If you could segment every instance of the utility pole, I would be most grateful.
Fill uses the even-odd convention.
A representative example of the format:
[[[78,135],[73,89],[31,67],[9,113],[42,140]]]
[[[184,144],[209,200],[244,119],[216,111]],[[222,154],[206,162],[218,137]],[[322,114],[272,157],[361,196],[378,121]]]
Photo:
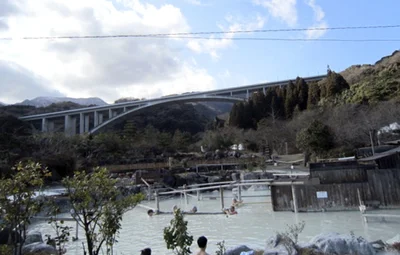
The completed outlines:
[[[370,129],[369,132],[371,144],[372,154],[373,156],[375,153],[374,148],[374,144],[372,135],[372,131]]]

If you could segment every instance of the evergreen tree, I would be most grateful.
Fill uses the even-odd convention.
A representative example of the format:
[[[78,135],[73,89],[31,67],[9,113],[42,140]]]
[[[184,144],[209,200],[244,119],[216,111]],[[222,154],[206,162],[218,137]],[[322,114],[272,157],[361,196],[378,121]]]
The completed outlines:
[[[329,72],[325,86],[324,97],[330,97],[335,96],[335,95],[340,93],[344,90],[349,89],[349,85],[345,79],[339,74],[332,71],[330,72]]]
[[[297,104],[297,97],[296,93],[295,86],[291,80],[288,85],[287,85],[285,101],[284,108],[285,106],[285,115],[287,119],[290,119],[292,117],[294,108]]]
[[[266,106],[267,103],[265,95],[260,91],[259,92],[255,92],[252,97],[251,100],[253,103],[253,112],[252,114],[255,121],[257,122],[264,117],[265,117],[267,109]]]
[[[253,116],[253,108],[254,110],[253,102],[254,101],[250,100],[248,102],[244,104],[243,122],[242,128],[246,129],[250,128],[254,129],[255,127],[255,120]]]
[[[320,95],[321,91],[319,85],[316,83],[312,83],[314,84],[310,84],[308,91],[308,98],[307,105],[307,109],[311,109],[317,105],[320,100]]]
[[[307,109],[308,93],[309,88],[308,85],[304,79],[298,77],[296,80],[296,88],[298,100],[298,109],[301,111]]]
[[[238,111],[239,105],[240,104],[236,103],[232,106],[229,116],[229,125],[235,127],[239,126],[238,125]]]
[[[296,137],[296,143],[297,147],[307,154],[310,153],[314,153],[315,155],[319,155],[327,151],[332,148],[334,144],[333,135],[329,127],[320,122],[315,120],[306,128],[301,130]]]

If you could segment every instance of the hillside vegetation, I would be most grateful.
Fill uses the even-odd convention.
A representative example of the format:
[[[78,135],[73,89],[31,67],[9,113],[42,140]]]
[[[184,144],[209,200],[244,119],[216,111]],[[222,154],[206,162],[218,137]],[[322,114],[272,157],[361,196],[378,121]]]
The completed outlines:
[[[264,95],[261,91],[254,93],[248,102],[241,102],[234,105],[231,110],[228,123],[231,129],[236,128],[244,130],[242,139],[256,149],[261,150],[266,147],[270,147],[274,152],[285,153],[282,148],[289,147],[289,152],[296,152],[301,151],[320,156],[330,156],[352,155],[354,149],[361,146],[371,146],[371,139],[374,144],[380,144],[387,140],[400,138],[395,132],[389,135],[378,132],[382,127],[395,122],[400,122],[400,52],[396,51],[391,55],[383,58],[373,65],[352,66],[340,73],[328,70],[326,78],[318,82],[309,84],[299,77],[284,87],[269,88]]]

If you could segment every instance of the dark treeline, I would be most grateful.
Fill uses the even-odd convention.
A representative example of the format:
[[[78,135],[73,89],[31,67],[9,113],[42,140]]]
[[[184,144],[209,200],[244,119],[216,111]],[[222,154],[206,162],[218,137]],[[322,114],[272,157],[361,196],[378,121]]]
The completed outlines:
[[[312,83],[309,84],[303,79],[299,77],[293,82],[291,80],[287,86],[279,87],[272,87],[267,89],[265,94],[261,91],[254,93],[250,99],[246,102],[241,102],[234,105],[230,113],[229,124],[234,127],[249,129],[247,128],[256,129],[259,121],[266,118],[274,121],[279,120],[289,120],[297,113],[315,108],[319,103],[321,98],[333,98],[344,90],[348,89],[349,85],[341,75],[328,70],[328,77],[322,84]]]

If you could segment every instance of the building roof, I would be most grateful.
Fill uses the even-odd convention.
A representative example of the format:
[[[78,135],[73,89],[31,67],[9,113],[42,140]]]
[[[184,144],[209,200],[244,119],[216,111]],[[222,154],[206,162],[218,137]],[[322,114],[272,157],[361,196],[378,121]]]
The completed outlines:
[[[400,147],[398,147],[381,153],[375,153],[375,155],[368,157],[357,160],[359,161],[371,161],[375,160],[392,155],[400,152]]]

